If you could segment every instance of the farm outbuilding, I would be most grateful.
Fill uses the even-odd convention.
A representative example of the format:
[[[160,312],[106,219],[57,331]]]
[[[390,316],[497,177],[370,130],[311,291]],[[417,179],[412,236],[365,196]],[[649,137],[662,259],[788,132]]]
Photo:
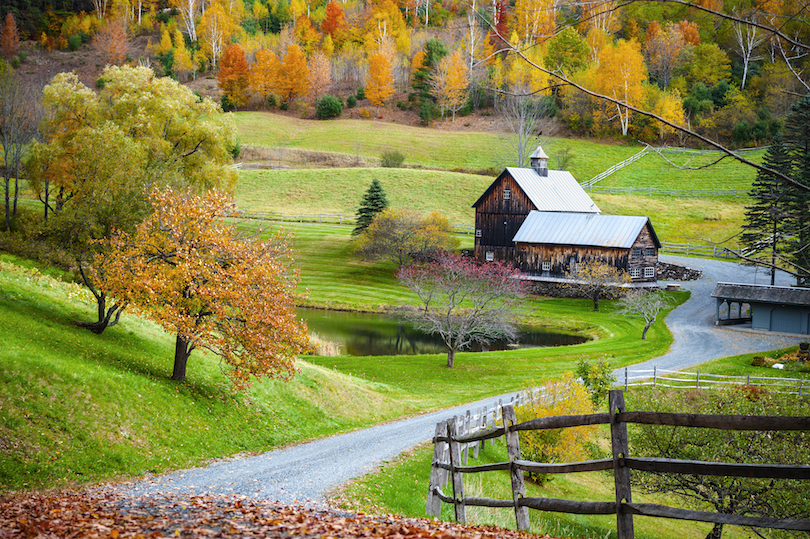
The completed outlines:
[[[751,328],[775,332],[798,334],[810,334],[810,289],[793,287],[724,283],[718,283],[712,293],[712,297],[716,298],[716,325],[726,325],[751,323]]]
[[[577,264],[599,260],[629,273],[634,283],[656,282],[656,268],[660,243],[648,217],[604,215],[569,172],[548,169],[546,155],[539,146],[530,158],[531,168],[507,167],[473,205],[476,211],[474,256],[480,261],[500,260],[515,265],[524,273],[539,278],[564,278],[571,269],[576,270]]]
[[[660,243],[648,217],[608,215],[589,213],[548,212],[531,211],[514,238],[517,253],[516,262],[523,273],[536,274],[539,267],[541,276],[551,277],[564,275],[572,269],[575,274],[577,264],[599,261],[624,270],[629,273],[634,282],[656,282],[656,268]]]

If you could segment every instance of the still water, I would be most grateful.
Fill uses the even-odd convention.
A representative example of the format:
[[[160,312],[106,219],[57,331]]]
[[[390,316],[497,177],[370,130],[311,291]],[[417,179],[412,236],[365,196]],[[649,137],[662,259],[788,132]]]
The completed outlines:
[[[358,313],[298,308],[299,316],[307,320],[310,332],[316,334],[321,340],[339,343],[341,354],[357,356],[406,355],[445,353],[446,347],[439,337],[423,333],[393,317],[378,314]],[[495,341],[486,346],[484,350],[503,350],[509,348],[545,347],[578,344],[585,342],[589,339],[580,335],[553,332],[537,328],[526,327],[522,329],[517,343],[510,344],[504,341]],[[483,351],[480,345],[472,351]]]

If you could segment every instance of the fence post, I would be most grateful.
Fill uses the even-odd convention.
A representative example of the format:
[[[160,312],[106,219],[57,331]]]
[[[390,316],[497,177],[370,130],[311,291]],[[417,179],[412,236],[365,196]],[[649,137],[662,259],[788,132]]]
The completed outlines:
[[[654,366],[653,386],[653,390],[654,389],[656,388],[657,378],[657,366]]]
[[[699,388],[700,374],[699,370],[697,370],[696,373],[696,388]]]
[[[624,368],[625,382],[625,391],[628,391],[628,387],[629,383],[628,378],[628,368],[626,367]]]
[[[519,460],[521,456],[520,451],[519,436],[518,432],[513,429],[517,422],[514,408],[510,405],[503,408],[503,421],[506,433],[506,439],[508,455],[510,466],[510,472],[513,498],[517,527],[521,531],[529,531],[530,527],[528,508],[519,504],[520,499],[525,496],[525,487],[523,471],[514,466],[514,461]]]
[[[803,376],[800,380],[799,389],[799,394],[800,398],[802,396],[803,388]]]
[[[450,461],[450,470],[454,503],[454,512],[456,521],[460,523],[466,523],[466,515],[464,503],[463,481],[462,474],[456,470],[460,463],[460,454],[459,445],[454,439],[457,433],[457,419],[454,415],[452,419],[448,420],[448,430]]]
[[[471,420],[470,411],[471,410],[467,409],[462,428],[461,434],[466,435],[470,433]],[[464,465],[468,464],[470,444],[469,443],[465,443],[462,450],[462,461]]]
[[[441,513],[441,500],[434,490],[441,487],[445,484],[442,480],[444,470],[438,466],[442,461],[444,445],[447,442],[439,442],[434,439],[434,449],[429,481],[429,490],[426,505],[426,515],[438,518]],[[435,437],[440,437],[447,436],[447,420],[437,423],[435,433]]]
[[[630,470],[624,466],[624,459],[629,456],[627,428],[626,423],[617,421],[617,414],[625,411],[624,397],[621,390],[609,390],[609,408],[611,435],[616,503],[617,533],[618,539],[634,539],[633,513],[624,511],[623,503],[632,503],[632,497],[630,479]]]

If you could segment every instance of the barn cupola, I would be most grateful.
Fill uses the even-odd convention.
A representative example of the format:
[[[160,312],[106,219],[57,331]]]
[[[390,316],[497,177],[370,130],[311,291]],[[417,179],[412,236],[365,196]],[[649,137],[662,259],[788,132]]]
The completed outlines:
[[[539,176],[546,177],[548,176],[548,164],[547,166],[548,157],[545,153],[540,145],[539,145],[530,157],[530,166]]]

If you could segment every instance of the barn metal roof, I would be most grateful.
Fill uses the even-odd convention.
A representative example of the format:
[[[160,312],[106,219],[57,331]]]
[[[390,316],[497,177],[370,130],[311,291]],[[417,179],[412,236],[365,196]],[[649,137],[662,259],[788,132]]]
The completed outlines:
[[[591,213],[551,212],[531,211],[513,239],[517,243],[536,243],[566,245],[579,245],[601,247],[630,248],[636,240],[643,228],[649,221],[648,217],[632,216],[606,215]],[[660,243],[651,225],[649,226],[655,246],[660,247]]]
[[[533,168],[523,168],[507,167],[506,170],[512,177],[539,211],[600,213],[600,210],[568,171],[548,170],[548,176],[540,176]]]
[[[810,306],[810,289],[794,287],[774,286],[727,283],[718,283],[711,295],[712,297],[738,301],[770,303],[788,305],[799,305]]]

